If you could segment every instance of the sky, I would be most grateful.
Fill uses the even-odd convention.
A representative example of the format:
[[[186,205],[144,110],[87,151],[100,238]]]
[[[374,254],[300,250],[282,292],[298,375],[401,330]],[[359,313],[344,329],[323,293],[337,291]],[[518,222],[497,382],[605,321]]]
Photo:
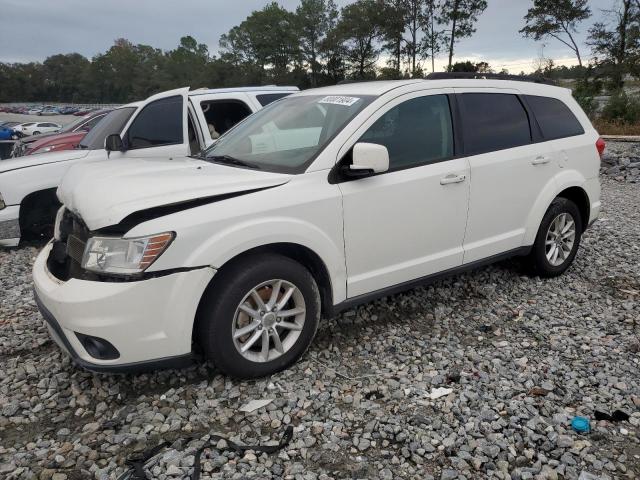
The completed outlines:
[[[219,38],[253,11],[263,8],[270,0],[0,0],[0,62],[17,62],[40,61],[53,54],[78,52],[89,58],[108,49],[116,38],[126,38],[134,43],[142,43],[166,50],[175,48],[182,36],[191,35],[201,43],[207,44],[211,52],[217,52]],[[550,39],[544,43],[522,38],[518,31],[523,25],[523,18],[532,0],[488,0],[488,7],[479,19],[475,36],[463,40],[456,46],[455,61],[487,61],[496,71],[506,67],[511,73],[530,72],[542,54],[559,64],[572,65],[577,63],[571,50],[556,40]],[[584,58],[589,58],[588,48],[584,43],[589,25],[602,18],[601,10],[610,8],[616,0],[590,0],[593,17],[581,25],[577,38]],[[292,11],[299,4],[299,0],[279,0],[282,6]],[[436,60],[436,70],[442,70],[447,60],[444,54]],[[337,6],[344,6],[353,0],[336,0]]]

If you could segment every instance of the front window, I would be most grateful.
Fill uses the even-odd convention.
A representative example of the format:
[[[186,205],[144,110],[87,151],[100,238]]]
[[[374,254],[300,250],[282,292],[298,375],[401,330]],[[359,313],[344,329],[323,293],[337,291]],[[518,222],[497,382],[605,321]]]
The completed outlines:
[[[105,140],[108,135],[121,133],[125,125],[131,116],[135,111],[137,107],[124,107],[109,112],[82,140],[79,145],[81,148],[94,150],[103,149]]]
[[[302,173],[336,134],[374,98],[370,96],[340,96],[307,95],[284,98],[251,116],[224,135],[204,153],[203,157],[210,161],[283,173]]]

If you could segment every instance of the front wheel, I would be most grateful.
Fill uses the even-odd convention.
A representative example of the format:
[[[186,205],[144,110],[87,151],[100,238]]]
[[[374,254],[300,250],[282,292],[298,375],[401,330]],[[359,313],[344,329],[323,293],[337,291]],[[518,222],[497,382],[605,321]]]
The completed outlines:
[[[32,135],[38,135],[41,133],[38,131],[34,131]]]
[[[544,216],[540,225],[532,251],[529,256],[528,262],[533,274],[545,277],[554,277],[560,275],[569,268],[575,257],[579,246],[583,229],[579,209],[572,201],[558,196],[551,204]]]
[[[240,378],[254,378],[272,374],[290,366],[300,358],[309,346],[316,332],[320,316],[320,295],[316,282],[308,270],[297,262],[281,255],[251,255],[222,270],[206,292],[198,311],[194,340],[202,347],[205,355],[223,373]]]

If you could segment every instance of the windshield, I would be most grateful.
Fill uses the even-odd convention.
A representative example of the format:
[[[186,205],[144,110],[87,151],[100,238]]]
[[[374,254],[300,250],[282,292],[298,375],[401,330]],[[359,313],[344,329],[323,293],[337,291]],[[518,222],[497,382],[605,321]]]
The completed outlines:
[[[306,169],[329,141],[359,112],[372,100],[372,96],[333,96],[315,95],[288,97],[277,101],[246,119],[220,138],[217,142],[203,153],[202,157],[210,161],[271,171],[287,173],[301,173]]]
[[[96,126],[89,131],[79,144],[79,148],[95,150],[103,149],[105,139],[108,135],[115,134],[120,134],[128,120],[137,108],[135,107],[125,107],[111,111],[98,122]]]

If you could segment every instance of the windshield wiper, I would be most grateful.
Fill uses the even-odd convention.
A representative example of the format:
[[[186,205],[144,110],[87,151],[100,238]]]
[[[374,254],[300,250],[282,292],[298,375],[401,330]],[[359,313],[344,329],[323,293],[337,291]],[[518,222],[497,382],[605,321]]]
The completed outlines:
[[[260,169],[261,167],[256,164],[244,161],[236,158],[229,155],[215,155],[206,157],[206,160],[216,163],[224,164],[242,167],[253,169]]]

